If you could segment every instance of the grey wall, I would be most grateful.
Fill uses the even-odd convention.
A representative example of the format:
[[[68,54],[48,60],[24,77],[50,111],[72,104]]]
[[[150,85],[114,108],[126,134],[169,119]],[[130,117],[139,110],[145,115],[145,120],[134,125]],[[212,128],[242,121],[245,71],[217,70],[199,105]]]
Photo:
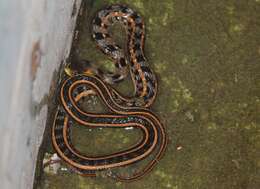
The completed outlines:
[[[0,100],[0,178],[1,188],[6,189],[18,188],[20,189],[32,187],[35,165],[38,149],[42,139],[42,135],[44,130],[47,112],[47,105],[42,103],[44,98],[48,93],[54,71],[59,67],[61,60],[65,59],[69,52],[76,17],[71,12],[77,13],[81,0],[71,0],[67,1],[61,0],[0,0],[0,85],[1,87]],[[35,107],[39,107],[38,112],[35,111]]]

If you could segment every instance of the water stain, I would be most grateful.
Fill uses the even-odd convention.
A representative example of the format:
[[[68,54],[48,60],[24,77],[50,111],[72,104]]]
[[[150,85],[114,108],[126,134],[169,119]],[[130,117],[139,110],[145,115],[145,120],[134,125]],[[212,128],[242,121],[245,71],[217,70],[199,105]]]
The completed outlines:
[[[32,46],[31,61],[31,76],[32,80],[35,80],[36,75],[38,68],[40,65],[41,57],[42,55],[40,47],[40,40],[39,40],[35,42],[34,42]]]

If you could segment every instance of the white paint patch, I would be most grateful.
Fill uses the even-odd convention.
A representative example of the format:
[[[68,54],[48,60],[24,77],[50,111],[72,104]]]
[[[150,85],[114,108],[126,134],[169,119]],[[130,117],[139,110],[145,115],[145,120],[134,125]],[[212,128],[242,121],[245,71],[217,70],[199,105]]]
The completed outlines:
[[[125,130],[133,130],[133,127],[126,127]]]

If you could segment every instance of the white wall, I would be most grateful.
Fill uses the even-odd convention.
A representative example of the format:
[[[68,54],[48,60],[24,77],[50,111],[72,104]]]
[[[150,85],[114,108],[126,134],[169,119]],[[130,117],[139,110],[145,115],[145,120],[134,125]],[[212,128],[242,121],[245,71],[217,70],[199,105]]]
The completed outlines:
[[[72,11],[78,10],[80,5],[81,0],[1,0],[0,3],[0,102],[0,188],[5,189],[23,189],[32,188],[35,164],[39,146],[41,142],[46,120],[47,110],[47,105],[41,105],[39,111],[35,112],[34,110],[48,93],[54,71],[58,68],[60,63],[68,55],[70,47],[76,17],[72,16]]]

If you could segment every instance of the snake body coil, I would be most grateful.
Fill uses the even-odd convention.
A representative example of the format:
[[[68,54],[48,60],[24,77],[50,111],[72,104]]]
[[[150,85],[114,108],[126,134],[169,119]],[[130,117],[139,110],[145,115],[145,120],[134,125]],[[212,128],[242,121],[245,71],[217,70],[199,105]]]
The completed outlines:
[[[87,70],[73,70],[74,74],[62,83],[60,93],[61,104],[58,108],[52,130],[52,137],[53,145],[59,156],[80,174],[87,176],[95,176],[97,171],[107,170],[110,169],[113,171],[112,177],[124,181],[131,181],[142,177],[151,170],[161,157],[165,150],[167,141],[165,130],[157,116],[147,108],[153,103],[157,90],[157,82],[155,76],[148,66],[143,52],[144,46],[144,24],[142,18],[136,12],[124,5],[111,5],[99,11],[93,21],[93,37],[99,47],[103,52],[114,60],[116,69],[115,73],[104,73],[98,69],[90,74]],[[121,128],[132,127],[140,129],[143,134],[142,139],[136,144],[124,150],[115,153],[102,156],[96,156],[84,155],[75,149],[71,141],[69,132],[73,122],[89,127],[98,127]],[[106,114],[86,112],[80,108],[80,102],[82,98],[92,94],[99,96],[104,105],[108,107],[111,113]],[[113,41],[107,29],[116,22],[124,24],[127,31],[128,37],[126,53]],[[130,98],[124,97],[112,87],[112,84],[122,81],[127,75],[129,66],[135,89],[134,97]],[[149,156],[153,157],[142,170],[128,177],[124,177],[114,173],[114,168],[129,165],[138,162]]]

